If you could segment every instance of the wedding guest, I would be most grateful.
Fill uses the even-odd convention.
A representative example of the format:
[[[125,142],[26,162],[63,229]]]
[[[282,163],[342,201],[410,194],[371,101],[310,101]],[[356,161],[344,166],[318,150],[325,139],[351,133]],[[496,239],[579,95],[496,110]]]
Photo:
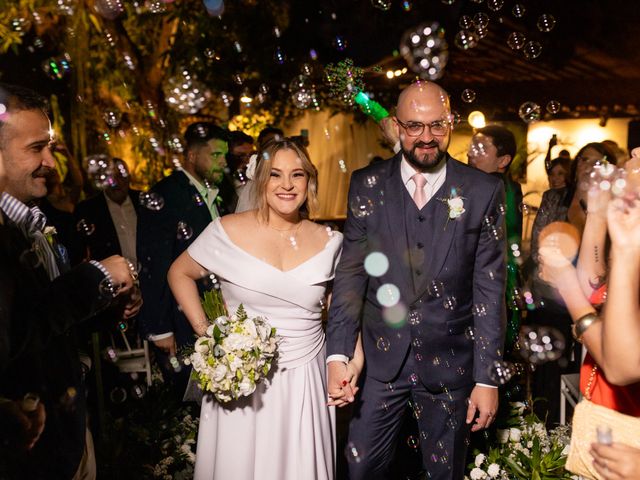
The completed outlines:
[[[638,302],[640,295],[640,255],[639,251],[640,207],[637,202],[637,190],[631,189],[630,201],[621,199],[610,202],[610,191],[600,189],[598,185],[592,185],[589,191],[586,223],[583,234],[577,268],[573,267],[562,246],[561,232],[557,231],[546,234],[550,241],[542,240],[539,252],[542,278],[554,286],[562,297],[573,320],[573,334],[588,350],[580,373],[580,386],[584,397],[597,404],[631,416],[640,417],[640,376],[638,372],[640,325]],[[594,443],[590,452],[594,458],[594,467],[603,479],[636,479],[640,462],[640,449],[625,445],[618,441],[609,446]],[[606,250],[607,225],[611,240],[611,256]],[[611,257],[611,270],[607,272],[606,259]],[[599,316],[598,311],[606,298],[606,306]],[[608,284],[602,283],[608,272]],[[555,224],[547,228],[564,228]]]
[[[226,182],[225,172],[226,164],[225,157],[228,151],[227,131],[212,123],[197,122],[188,126],[185,133],[186,149],[182,166],[154,186],[145,198],[157,198],[159,203],[147,204],[138,211],[137,240],[137,256],[141,266],[140,279],[143,298],[154,299],[145,303],[138,318],[140,334],[153,342],[166,380],[174,385],[176,395],[182,397],[188,378],[188,369],[183,369],[176,358],[177,349],[193,343],[193,330],[180,310],[169,288],[166,278],[170,265],[197,237],[211,221],[233,210],[233,186]]]
[[[559,157],[551,161],[550,166],[547,172],[549,185],[549,189],[559,189],[567,187],[571,170],[571,159],[569,158]]]
[[[253,138],[241,131],[229,132],[229,142],[228,140],[229,152],[227,155],[227,160],[231,177],[233,181],[236,193],[240,197],[242,191],[246,186],[248,180],[246,176],[246,172],[251,156],[255,153],[254,142]]]
[[[0,325],[8,331],[4,357],[6,364],[0,368],[0,396],[11,400],[14,414],[21,398],[20,408],[24,412],[32,412],[35,416],[30,426],[23,424],[31,433],[25,450],[8,449],[2,444],[0,461],[8,478],[43,478],[70,479],[77,475],[87,479],[95,478],[95,463],[90,434],[86,426],[86,409],[79,362],[74,340],[68,329],[74,325],[91,317],[111,302],[113,295],[126,295],[133,285],[133,276],[130,267],[122,257],[111,257],[101,261],[82,264],[60,275],[60,258],[52,247],[56,243],[53,232],[44,229],[47,220],[33,202],[47,194],[46,179],[54,167],[52,152],[52,129],[48,118],[46,101],[37,93],[18,86],[0,84],[0,102],[5,106],[7,114],[0,119],[0,158],[7,176],[4,189],[0,196],[0,214],[3,224],[0,231]],[[39,424],[43,419],[45,427],[38,440]],[[110,287],[108,296],[100,285]]]
[[[523,197],[521,185],[513,180],[509,172],[509,168],[517,152],[517,147],[515,137],[509,129],[499,125],[489,125],[476,131],[473,137],[467,154],[469,165],[486,173],[494,175],[501,179],[505,188],[505,215],[508,245],[507,252],[507,286],[506,290],[507,316],[508,326],[507,331],[506,348],[510,349],[515,341],[520,325],[520,310],[525,307],[517,292],[522,284],[519,266],[520,258],[515,256],[515,252],[519,252],[522,241],[522,211],[521,207]],[[513,250],[513,245],[519,248]]]
[[[572,373],[578,370],[578,364],[580,357],[580,346],[572,341],[571,330],[572,321],[565,305],[557,297],[556,293],[537,276],[538,262],[538,249],[540,234],[544,227],[556,221],[567,221],[576,227],[580,238],[585,225],[588,184],[589,175],[596,163],[606,161],[615,163],[615,157],[602,143],[589,143],[580,149],[574,161],[567,186],[560,189],[551,189],[544,192],[541,204],[536,216],[532,230],[531,251],[529,266],[533,297],[538,308],[528,313],[527,323],[550,326],[559,330],[566,340],[566,346],[562,356],[557,362],[548,362],[538,367],[533,376],[533,397],[545,397],[548,401],[546,405],[538,401],[537,408],[546,409],[548,426],[558,422],[560,414],[560,376],[564,373]],[[539,409],[538,414],[543,418],[543,412]]]

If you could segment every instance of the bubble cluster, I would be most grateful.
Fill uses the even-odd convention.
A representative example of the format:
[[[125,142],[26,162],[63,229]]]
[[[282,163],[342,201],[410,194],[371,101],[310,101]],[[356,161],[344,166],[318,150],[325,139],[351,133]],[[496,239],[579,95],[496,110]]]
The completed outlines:
[[[204,85],[198,80],[196,76],[190,73],[189,70],[183,68],[174,76],[168,78],[163,85],[166,103],[173,109],[182,114],[194,114],[203,108],[210,97],[210,93]]]
[[[512,364],[505,361],[497,360],[493,361],[488,370],[488,374],[492,381],[499,385],[504,385],[513,377],[514,373],[514,368]]]
[[[528,123],[532,123],[540,120],[541,116],[541,107],[536,102],[528,101],[521,104],[519,108],[518,113],[520,117],[524,122]]]
[[[115,172],[113,161],[109,156],[103,154],[89,155],[86,160],[87,170],[87,175],[94,187],[100,190],[113,187],[116,185]]]
[[[139,204],[144,207],[148,209],[153,211],[157,211],[161,210],[164,206],[165,202],[163,197],[157,193],[153,192],[141,192],[139,196]]]
[[[419,25],[404,32],[400,44],[400,52],[406,61],[410,69],[424,79],[436,80],[442,77],[449,58],[448,45],[444,34],[444,30],[438,22],[428,22]]]
[[[110,127],[115,128],[119,126],[122,118],[122,115],[118,109],[112,108],[104,109],[102,117],[106,124]]]
[[[561,332],[552,327],[531,325],[531,326],[522,326],[519,338],[520,355],[529,362],[535,365],[539,365],[551,361],[558,360],[563,354],[565,347],[565,339]]]

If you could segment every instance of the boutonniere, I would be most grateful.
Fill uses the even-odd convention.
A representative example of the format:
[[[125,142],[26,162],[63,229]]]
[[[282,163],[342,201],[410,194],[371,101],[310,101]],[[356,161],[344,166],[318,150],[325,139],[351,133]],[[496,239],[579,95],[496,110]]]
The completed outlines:
[[[464,202],[465,198],[458,194],[458,190],[456,188],[452,188],[450,196],[447,198],[441,198],[437,200],[439,200],[447,205],[448,211],[447,224],[445,224],[445,230],[447,225],[450,220],[456,220],[466,211],[464,207]]]
[[[56,242],[56,238],[57,232],[56,228],[53,226],[45,226],[43,233],[48,243],[53,247]]]

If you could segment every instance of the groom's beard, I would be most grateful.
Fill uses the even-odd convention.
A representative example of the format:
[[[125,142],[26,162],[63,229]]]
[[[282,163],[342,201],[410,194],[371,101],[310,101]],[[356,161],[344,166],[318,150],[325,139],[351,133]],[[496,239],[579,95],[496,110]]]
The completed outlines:
[[[447,152],[440,149],[440,144],[434,140],[427,143],[420,141],[414,143],[412,148],[409,152],[401,144],[401,149],[404,156],[410,165],[411,165],[417,170],[423,172],[429,172],[434,170],[446,156]],[[428,153],[420,157],[416,153],[417,148],[430,148],[435,146],[436,152],[431,159]]]

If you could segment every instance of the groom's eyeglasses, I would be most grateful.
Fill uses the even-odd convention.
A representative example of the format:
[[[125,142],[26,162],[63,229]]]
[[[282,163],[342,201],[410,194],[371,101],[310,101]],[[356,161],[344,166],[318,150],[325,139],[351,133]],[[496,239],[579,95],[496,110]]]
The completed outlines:
[[[430,133],[435,136],[440,136],[447,133],[449,126],[449,122],[442,120],[435,121],[428,124],[426,124],[419,122],[410,121],[405,123],[396,118],[396,122],[406,131],[407,135],[413,137],[417,137],[423,134],[425,128],[429,128]]]

